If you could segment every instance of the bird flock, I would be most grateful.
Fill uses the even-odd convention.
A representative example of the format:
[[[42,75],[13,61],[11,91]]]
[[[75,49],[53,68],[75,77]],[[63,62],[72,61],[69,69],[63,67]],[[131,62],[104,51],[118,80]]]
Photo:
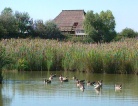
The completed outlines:
[[[75,77],[77,76],[73,76],[72,79],[73,80],[75,81],[76,87],[77,87],[82,91],[84,91],[85,87],[85,85],[89,86],[93,86],[94,88],[94,89],[98,90],[102,89],[103,84],[103,80],[90,82],[91,81],[80,80]],[[55,77],[57,77],[57,75],[55,74],[51,74],[49,78],[48,79],[44,79],[44,84],[51,84],[52,83],[52,79]],[[62,84],[64,82],[68,82],[69,81],[68,77],[64,77],[61,75],[59,76],[59,80]],[[122,84],[115,84],[114,87],[115,91],[119,91],[122,90]]]

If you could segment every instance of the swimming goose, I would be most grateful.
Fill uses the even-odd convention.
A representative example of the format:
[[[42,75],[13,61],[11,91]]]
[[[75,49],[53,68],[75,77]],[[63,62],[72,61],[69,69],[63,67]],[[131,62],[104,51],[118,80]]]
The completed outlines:
[[[115,84],[115,90],[121,90],[122,88],[122,84],[117,84],[119,85]]]
[[[68,82],[68,78],[66,77],[61,77],[60,80],[62,82]]]
[[[44,84],[50,84],[51,82],[51,80],[49,80],[45,79],[44,82]]]
[[[87,81],[87,86],[91,86],[95,84],[95,82],[93,82]]]
[[[79,87],[81,91],[84,91],[85,87],[84,88],[84,84],[80,84]]]
[[[53,76],[51,76],[50,75],[49,80],[52,80],[53,78]]]
[[[93,84],[95,89],[99,89],[102,88],[102,82],[104,81],[101,80],[99,81],[98,82]]]
[[[79,87],[80,86],[80,82],[78,81],[77,80],[76,86]]]
[[[73,76],[72,79],[75,80],[76,80],[76,76]]]
[[[82,80],[76,79],[76,82],[80,81],[78,82],[85,84],[85,80]]]
[[[67,77],[62,77],[64,76],[60,75],[59,80],[62,82],[68,82],[69,81]]]
[[[77,87],[84,86],[84,83],[79,81],[77,81],[76,85]]]
[[[82,91],[84,91],[85,87],[84,88],[84,83],[83,83],[78,80],[76,84],[77,87]]]
[[[63,75],[60,75],[59,80],[61,81],[63,77],[61,76]]]
[[[51,73],[52,78],[53,77],[56,77],[56,74]]]

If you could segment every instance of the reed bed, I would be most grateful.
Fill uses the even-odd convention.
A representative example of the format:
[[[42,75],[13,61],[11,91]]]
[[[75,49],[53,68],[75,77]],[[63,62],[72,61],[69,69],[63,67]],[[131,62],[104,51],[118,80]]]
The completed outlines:
[[[138,40],[136,39],[126,39],[122,41],[109,43],[97,44],[86,44],[78,43],[66,42],[62,42],[55,40],[33,39],[4,39],[0,41],[0,46],[4,48],[7,56],[12,59],[11,64],[6,65],[5,69],[13,70],[14,69],[21,71],[53,71],[57,70],[76,71],[90,72],[97,73],[115,73],[124,74],[122,73],[131,74],[137,74],[138,72]]]

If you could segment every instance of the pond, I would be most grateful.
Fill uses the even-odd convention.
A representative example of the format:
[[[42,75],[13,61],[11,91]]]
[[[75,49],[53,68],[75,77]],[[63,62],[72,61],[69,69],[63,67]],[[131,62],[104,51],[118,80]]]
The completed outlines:
[[[57,77],[53,78],[51,84],[44,84],[43,80],[49,77],[51,73],[51,72],[44,72],[38,71],[40,72],[5,72],[3,73],[4,79],[3,83],[0,87],[0,106],[52,106],[56,106],[54,105],[61,106],[91,106],[89,105],[98,106],[129,106],[138,106],[138,76],[136,75],[124,75],[102,74],[95,74],[89,73],[58,71],[51,71],[53,72],[52,73],[57,75]],[[85,83],[85,87],[84,91],[82,91],[76,87],[76,82],[71,78],[75,75],[78,79],[82,79],[92,81],[103,80],[103,86],[101,90],[97,90],[92,86],[87,86]],[[59,80],[59,75],[61,74],[64,76],[68,76],[69,80],[69,82],[64,82],[62,84]],[[114,85],[115,84],[122,84],[122,90],[116,91],[115,92]]]

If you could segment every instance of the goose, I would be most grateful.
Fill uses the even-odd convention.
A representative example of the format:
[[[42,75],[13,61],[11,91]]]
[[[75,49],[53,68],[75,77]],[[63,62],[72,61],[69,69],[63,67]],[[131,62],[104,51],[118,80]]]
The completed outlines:
[[[63,77],[61,76],[63,75],[60,75],[59,80],[61,81]]]
[[[61,77],[60,80],[62,82],[68,82],[69,81],[67,77]]]
[[[76,80],[76,76],[73,76],[72,79],[75,80]]]
[[[76,85],[79,89],[81,86],[84,86],[84,83],[79,81],[77,81]]]
[[[51,76],[50,75],[49,80],[52,80],[53,78],[53,76]]]
[[[102,82],[104,81],[101,80],[99,81],[98,82],[93,84],[95,89],[99,89],[102,88]]]
[[[77,81],[76,86],[82,91],[84,91],[85,87],[84,88],[84,83],[83,83],[79,81]]]
[[[56,77],[56,74],[51,73],[52,78],[53,77]]]
[[[51,80],[49,80],[45,79],[44,82],[44,84],[50,84],[51,82]]]
[[[80,84],[79,87],[81,91],[84,91],[85,87],[84,88],[84,84]]]
[[[95,82],[93,82],[87,81],[87,86],[91,86],[95,84]]]
[[[60,75],[59,80],[62,82],[68,82],[69,81],[67,77],[62,77],[64,76]]]
[[[122,88],[122,84],[117,84],[119,85],[115,84],[115,90],[121,90]]]
[[[68,77],[63,77],[63,82],[68,82]]]
[[[82,80],[76,79],[76,82],[80,81],[78,82],[85,84],[85,80]]]
[[[79,87],[80,85],[80,81],[77,81],[76,86]]]

